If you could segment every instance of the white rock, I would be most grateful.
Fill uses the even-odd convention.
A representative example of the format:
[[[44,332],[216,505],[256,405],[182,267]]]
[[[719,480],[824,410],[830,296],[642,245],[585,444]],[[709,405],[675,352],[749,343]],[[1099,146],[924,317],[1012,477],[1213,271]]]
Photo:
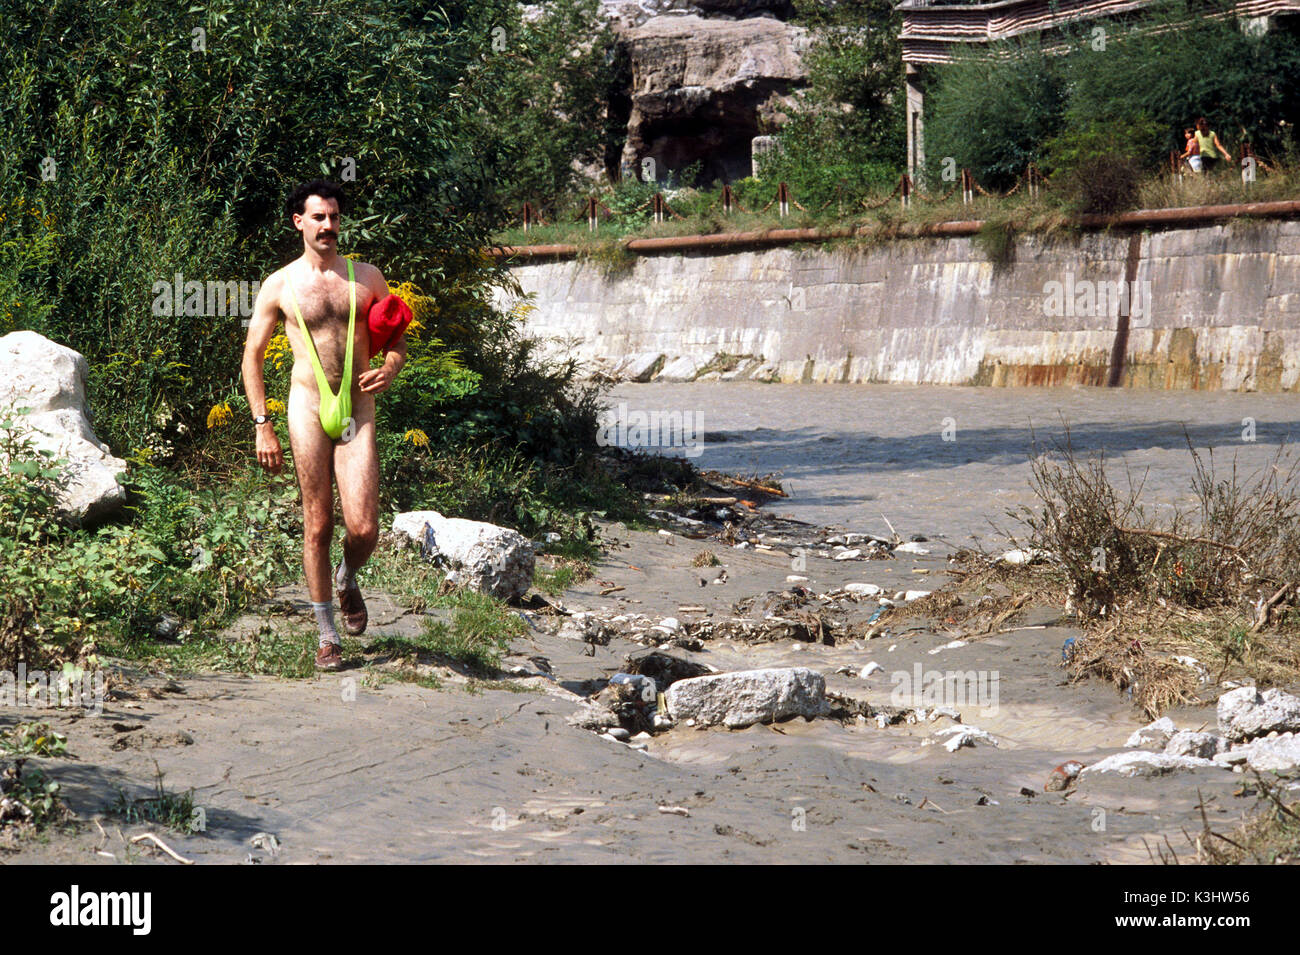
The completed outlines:
[[[811,718],[823,715],[830,709],[825,697],[825,682],[822,674],[804,667],[789,667],[732,672],[679,680],[671,685],[665,693],[668,715],[675,720],[691,719],[700,725],[723,725],[734,728],[796,716]]]
[[[1212,733],[1188,731],[1177,731],[1171,736],[1163,751],[1168,755],[1196,757],[1206,759],[1211,759],[1227,748],[1227,742],[1224,738]]]
[[[1177,729],[1172,720],[1167,717],[1162,717],[1134,732],[1128,739],[1124,746],[1131,748],[1145,746],[1165,747]]]
[[[1219,698],[1217,708],[1218,727],[1221,734],[1233,742],[1264,735],[1272,731],[1286,732],[1300,730],[1300,698],[1275,688],[1259,693],[1256,687],[1243,687],[1224,694]]]
[[[1081,776],[1097,773],[1114,773],[1128,777],[1153,777],[1205,767],[1213,767],[1217,764],[1212,760],[1186,756],[1175,756],[1144,751],[1137,751],[1112,755],[1086,767],[1081,772]]]
[[[836,554],[834,559],[838,561],[856,559],[860,558],[862,553],[860,549],[850,549],[837,554]]]
[[[655,378],[660,381],[690,381],[694,379],[700,370],[701,364],[698,360],[689,356],[680,356],[666,362]]]
[[[1026,549],[1015,549],[1006,551],[999,557],[999,561],[1011,565],[1026,565],[1044,559],[1048,556],[1046,551],[1032,548]]]
[[[919,555],[928,555],[930,550],[915,542],[909,542],[901,544],[894,548],[894,553],[907,553]]]
[[[619,725],[619,720],[616,714],[606,706],[593,702],[584,702],[575,713],[568,718],[567,722],[571,725],[594,731],[605,730]]]
[[[860,671],[860,677],[865,679],[870,676],[875,672],[883,671],[883,667],[878,662],[870,661]]]
[[[844,585],[844,590],[848,593],[859,596],[875,596],[882,593],[882,588],[877,585],[869,583],[853,582]]]
[[[786,580],[787,583],[801,583],[808,582],[809,578],[805,576],[795,575],[787,575]]]
[[[32,331],[15,331],[0,338],[0,409],[7,413],[10,409],[29,408],[27,415],[13,414],[16,429],[27,435],[34,449],[50,451],[55,458],[64,458],[56,494],[57,508],[71,521],[81,523],[93,522],[121,508],[127,494],[117,478],[127,470],[127,462],[112,455],[107,444],[100,441],[91,428],[84,389],[90,371],[84,355]],[[0,468],[8,465],[0,452]]]
[[[932,594],[930,590],[909,590],[904,593],[903,601],[910,602]]]
[[[1213,762],[1226,768],[1245,763],[1249,757],[1248,746],[1244,746],[1224,752],[1220,752],[1213,757]]]
[[[996,739],[990,734],[976,727],[962,726],[944,728],[933,735],[936,740],[944,741],[943,745],[948,752],[954,752],[963,747],[974,747],[977,742],[986,743],[995,747],[999,745]]]
[[[616,726],[608,729],[606,734],[620,741],[625,741],[629,739],[631,735],[629,730],[620,726]]]
[[[668,617],[660,621],[658,626],[672,632],[678,631],[681,627],[679,620],[673,617]]]
[[[435,511],[427,510],[401,513],[393,517],[392,530],[405,534],[422,546],[425,555],[450,567],[449,580],[503,600],[518,599],[531,587],[534,570],[534,550],[532,542],[516,531],[487,523],[446,517]]]
[[[961,714],[951,707],[941,706],[936,708],[930,713],[929,720],[932,722],[942,717],[946,717],[956,722],[961,723]]]
[[[635,382],[648,382],[661,367],[665,356],[661,353],[653,352],[647,352],[634,355],[627,359],[618,369],[618,375],[622,378]]]
[[[1272,738],[1258,739],[1232,752],[1245,752],[1246,760],[1252,769],[1261,772],[1285,772],[1300,768],[1300,737],[1292,733]]]

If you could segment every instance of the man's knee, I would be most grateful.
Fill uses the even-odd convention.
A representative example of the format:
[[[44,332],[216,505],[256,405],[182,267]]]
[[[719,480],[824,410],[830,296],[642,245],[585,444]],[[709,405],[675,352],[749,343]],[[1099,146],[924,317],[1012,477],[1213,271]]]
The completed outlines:
[[[329,548],[333,538],[333,522],[332,517],[316,518],[305,518],[304,523],[304,540],[307,547],[312,548]]]
[[[347,537],[357,546],[367,550],[373,549],[377,545],[378,535],[378,526],[375,520],[365,519],[347,527]]]

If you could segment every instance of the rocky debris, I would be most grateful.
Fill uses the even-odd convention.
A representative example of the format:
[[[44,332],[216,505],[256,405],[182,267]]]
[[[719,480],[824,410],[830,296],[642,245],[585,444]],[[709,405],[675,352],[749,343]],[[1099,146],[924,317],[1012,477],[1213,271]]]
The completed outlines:
[[[666,362],[656,376],[655,380],[673,382],[693,381],[699,372],[702,366],[700,361],[692,357],[683,355]]]
[[[975,748],[976,743],[984,743],[995,747],[999,745],[995,737],[983,730],[973,726],[954,726],[939,730],[933,734],[933,738],[923,741],[923,745],[937,743],[942,743],[947,751],[951,753],[965,747]]]
[[[1254,687],[1244,687],[1224,693],[1218,700],[1217,709],[1218,728],[1221,734],[1234,743],[1273,732],[1300,731],[1300,698],[1275,688],[1260,692]]]
[[[1131,734],[1125,744],[1128,748],[1147,746],[1165,747],[1177,729],[1172,720],[1167,717],[1162,717]]]
[[[1008,550],[999,556],[998,561],[1009,565],[1020,566],[1039,562],[1049,557],[1048,552],[1040,549],[1032,548]]]
[[[716,672],[713,668],[658,651],[642,654],[634,653],[626,656],[623,671],[630,674],[647,676],[653,679],[659,690],[662,691],[679,681],[709,675]]]
[[[1048,792],[1066,791],[1076,782],[1077,778],[1086,765],[1076,760],[1071,760],[1063,763],[1054,768],[1043,788]]]
[[[931,553],[929,549],[916,542],[905,542],[893,548],[895,553],[905,553],[917,555],[927,555]]]
[[[616,631],[611,625],[593,613],[580,611],[574,613],[563,621],[556,635],[561,637],[580,641],[593,646],[606,646]]]
[[[17,331],[0,337],[0,365],[6,372],[0,379],[0,413],[27,407],[28,414],[12,414],[16,428],[27,435],[34,449],[50,451],[55,459],[64,458],[55,498],[60,512],[68,521],[87,525],[110,515],[123,505],[127,494],[117,478],[127,470],[127,463],[111,454],[109,446],[99,440],[92,429],[85,390],[90,367],[82,354],[31,331]],[[8,465],[0,451],[0,468]]]
[[[597,694],[595,702],[609,710],[616,716],[618,724],[630,733],[651,730],[654,725],[654,718],[658,711],[657,702],[659,687],[650,676],[620,672],[613,675],[604,689]]]
[[[844,584],[843,590],[850,595],[857,597],[868,597],[877,596],[883,592],[881,587],[875,584],[856,582]]]
[[[1260,772],[1288,772],[1300,769],[1300,735],[1293,733],[1286,733],[1257,739],[1233,750],[1234,753],[1244,753],[1246,761],[1251,768]]]
[[[1080,775],[1113,773],[1127,777],[1154,777],[1206,767],[1215,767],[1216,763],[1211,760],[1188,756],[1178,756],[1142,751],[1114,754],[1082,769]]]
[[[629,381],[642,383],[649,382],[663,366],[666,357],[660,352],[635,354],[631,356],[616,369],[615,376]]]
[[[825,715],[829,711],[823,674],[804,667],[787,667],[731,672],[677,681],[666,691],[667,713],[674,721],[693,719],[698,726],[720,725],[737,728],[799,716],[809,719]]]
[[[1175,756],[1190,756],[1209,760],[1229,747],[1227,740],[1215,734],[1183,730],[1173,733],[1164,749],[1165,754]]]
[[[516,531],[483,522],[445,517],[434,510],[403,512],[393,517],[392,530],[404,534],[420,546],[425,557],[449,567],[448,581],[505,600],[519,600],[532,584],[535,558],[534,544]]]
[[[612,727],[616,727],[620,725],[619,717],[613,710],[601,703],[593,701],[586,701],[580,705],[578,710],[566,720],[570,725],[600,733]]]

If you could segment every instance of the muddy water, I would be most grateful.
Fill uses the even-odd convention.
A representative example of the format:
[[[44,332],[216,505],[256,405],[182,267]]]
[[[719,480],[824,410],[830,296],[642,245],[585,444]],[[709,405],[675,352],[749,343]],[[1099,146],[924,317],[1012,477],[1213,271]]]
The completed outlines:
[[[609,399],[615,413],[624,402],[629,419],[636,411],[679,413],[679,420],[702,428],[702,441],[693,448],[681,446],[697,436],[687,428],[672,434],[666,425],[656,433],[678,444],[667,453],[699,452],[692,459],[701,467],[733,472],[781,473],[793,498],[779,510],[801,520],[875,532],[887,531],[882,512],[902,535],[921,534],[967,544],[971,536],[992,537],[990,519],[1010,528],[1005,511],[1035,502],[1029,487],[1029,455],[1067,437],[1077,453],[1104,451],[1122,484],[1126,466],[1135,481],[1145,481],[1143,498],[1162,506],[1189,500],[1192,460],[1187,439],[1200,451],[1212,449],[1216,470],[1236,465],[1248,475],[1269,464],[1281,443],[1300,438],[1300,400],[1296,396],[1211,392],[1157,392],[1096,388],[1003,388],[873,385],[774,385],[743,382],[620,384]]]

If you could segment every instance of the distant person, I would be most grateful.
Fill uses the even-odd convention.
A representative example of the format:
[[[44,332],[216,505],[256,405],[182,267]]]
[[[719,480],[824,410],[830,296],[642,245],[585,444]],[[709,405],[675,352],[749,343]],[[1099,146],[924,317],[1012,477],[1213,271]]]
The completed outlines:
[[[1186,161],[1188,165],[1194,172],[1198,173],[1202,172],[1202,162],[1197,141],[1196,141],[1194,128],[1186,128],[1185,133],[1185,149],[1180,158]]]
[[[1221,160],[1231,162],[1232,158],[1228,151],[1219,140],[1216,133],[1209,129],[1208,120],[1204,117],[1199,117],[1196,123],[1195,138],[1201,162],[1202,170],[1206,173],[1213,173],[1219,166]]]

